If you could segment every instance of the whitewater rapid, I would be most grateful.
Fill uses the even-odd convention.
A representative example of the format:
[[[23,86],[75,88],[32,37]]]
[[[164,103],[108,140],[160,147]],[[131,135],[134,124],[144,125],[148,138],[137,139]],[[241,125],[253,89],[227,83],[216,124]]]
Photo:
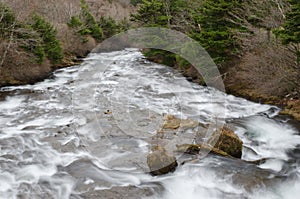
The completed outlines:
[[[204,87],[187,81],[181,74],[166,66],[147,61],[137,49],[127,49],[122,51],[90,54],[81,65],[60,69],[54,73],[53,78],[31,85],[1,88],[0,93],[0,198],[167,198],[196,198],[297,198],[297,192],[300,187],[300,138],[298,130],[288,123],[288,118],[277,117],[280,109],[274,106],[255,103],[223,93],[215,89]],[[153,177],[147,174],[146,156],[150,149],[149,139],[159,127],[163,114],[171,114],[183,118],[191,118],[207,124],[219,118],[224,119],[244,142],[242,160],[211,156],[182,165],[173,173],[158,177]],[[246,162],[263,160],[257,165]]]

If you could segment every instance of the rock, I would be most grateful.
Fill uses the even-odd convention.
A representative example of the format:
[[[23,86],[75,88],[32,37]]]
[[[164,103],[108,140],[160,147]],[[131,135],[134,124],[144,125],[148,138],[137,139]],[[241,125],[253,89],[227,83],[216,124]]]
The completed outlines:
[[[73,197],[76,198],[99,199],[116,199],[114,198],[123,199],[144,198],[148,198],[155,195],[158,192],[162,192],[163,188],[161,184],[150,186],[135,186],[131,185],[127,186],[113,186],[109,188],[105,189],[97,189],[95,185],[91,184],[80,184],[80,187],[83,191],[80,192],[80,197]]]
[[[194,128],[198,126],[199,124],[199,122],[189,119],[181,119],[177,118],[173,115],[170,115],[168,114],[164,116],[164,121],[162,127],[164,129],[178,129],[179,127],[184,128]]]
[[[181,145],[177,145],[177,152],[181,152],[193,155],[199,154],[201,151],[205,153],[211,153],[222,156],[226,156],[230,157],[230,155],[225,152],[221,150],[205,144],[185,144]]]
[[[150,174],[155,176],[160,175],[166,174],[170,172],[174,172],[176,168],[178,165],[177,161],[175,157],[167,153],[167,152],[164,148],[159,146],[154,146],[152,152],[148,154],[147,159],[147,164],[150,170]]]
[[[165,115],[164,117],[164,121],[162,127],[164,129],[178,129],[180,126],[180,122],[181,120],[172,115]]]
[[[214,132],[212,135],[208,140],[208,144],[214,147],[215,148],[225,152],[231,156],[233,157],[240,158],[241,158],[242,154],[242,147],[243,143],[242,141],[233,131],[226,127],[225,127],[221,129],[221,133],[220,130]]]
[[[166,114],[164,117],[164,122],[161,129],[157,132],[157,138],[163,139],[167,131],[163,131],[166,129],[175,130],[179,128],[183,129],[192,129],[198,126],[198,132],[195,133],[196,138],[193,139],[196,141],[197,145],[187,145],[185,150],[180,150],[186,153],[193,154],[197,154],[202,151],[204,152],[208,152],[223,156],[231,156],[237,158],[241,158],[242,154],[242,150],[243,144],[242,140],[231,130],[227,126],[215,131],[208,138],[206,132],[208,127],[205,123],[203,125],[196,121],[189,119],[181,119],[177,118],[173,115]],[[199,128],[202,129],[199,132]],[[180,146],[183,147],[183,145]]]
[[[189,119],[183,119],[182,121],[181,119],[180,127],[183,128],[194,128],[198,126],[199,126],[199,122]]]

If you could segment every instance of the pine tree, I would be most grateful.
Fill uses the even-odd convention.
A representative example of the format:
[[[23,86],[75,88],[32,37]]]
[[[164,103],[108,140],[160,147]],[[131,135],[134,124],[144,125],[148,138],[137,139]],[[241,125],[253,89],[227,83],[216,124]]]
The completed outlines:
[[[141,25],[144,26],[153,27],[157,26],[162,27],[166,27],[168,24],[168,20],[170,20],[170,16],[167,16],[166,9],[166,5],[165,0],[143,0],[143,1],[139,8],[137,12],[137,14],[132,14],[131,16],[131,20],[137,22]]]
[[[38,32],[42,40],[42,46],[44,49],[45,54],[53,64],[55,64],[60,63],[63,57],[63,54],[61,46],[59,41],[57,40],[56,35],[56,30],[51,24],[41,17],[37,15],[33,15],[33,22],[30,26],[37,32]]]
[[[93,15],[92,15],[90,10],[85,0],[81,0],[81,13],[84,23],[90,31],[90,35],[97,40],[100,41],[103,39],[103,34],[102,30],[99,25],[98,25],[96,20]]]
[[[191,36],[195,39],[207,50],[214,59],[216,63],[221,63],[227,60],[237,51],[239,46],[234,36],[234,29],[240,29],[239,22],[235,22],[236,19],[232,19],[231,13],[234,13],[235,9],[241,7],[241,2],[237,0],[205,0],[199,10],[194,11],[194,21],[198,24],[199,28],[199,33],[196,32]]]
[[[9,33],[14,24],[16,20],[13,12],[6,6],[2,3],[0,1],[0,36],[3,37],[7,36]]]
[[[281,39],[283,44],[288,45],[288,44],[292,44],[294,48],[294,50],[297,56],[297,61],[299,66],[300,60],[300,46],[299,48],[300,41],[300,1],[298,0],[288,0],[291,5],[291,10],[286,16],[286,20],[281,30],[279,30],[275,31],[275,35],[276,33]]]

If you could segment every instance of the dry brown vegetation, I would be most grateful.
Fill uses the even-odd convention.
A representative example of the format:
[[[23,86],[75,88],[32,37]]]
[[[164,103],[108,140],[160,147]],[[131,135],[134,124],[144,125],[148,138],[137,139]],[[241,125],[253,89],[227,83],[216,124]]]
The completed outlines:
[[[293,75],[291,66],[294,64],[296,58],[294,54],[281,45],[271,33],[271,39],[269,39],[268,31],[261,29],[257,29],[251,43],[248,50],[244,53],[234,65],[234,67],[228,67],[224,77],[225,84],[228,91],[238,95],[247,96],[251,99],[267,101],[275,98],[279,99],[292,92],[293,86],[290,81]]]
[[[0,0],[0,1],[11,7],[18,15],[19,19],[26,19],[33,11],[38,13],[45,17],[49,20],[54,24],[59,23],[65,23],[73,16],[80,12],[80,0],[26,0]],[[113,1],[105,0],[86,0],[93,14],[96,18],[103,16],[110,16],[117,20],[120,20],[125,18],[129,18],[130,14],[135,8],[130,4],[130,0],[111,0]]]
[[[297,77],[294,68],[296,59],[296,55],[285,46],[282,45],[280,41],[271,31],[280,27],[284,21],[286,12],[290,10],[287,1],[283,0],[263,0],[261,1],[247,1],[249,5],[245,7],[247,8],[244,15],[249,16],[247,27],[253,34],[242,38],[242,52],[240,57],[229,63],[225,71],[224,79],[227,91],[240,96],[243,96],[256,101],[262,101],[271,103],[278,102],[287,95],[292,93],[294,97],[297,95],[296,87],[294,83]]]
[[[72,16],[79,15],[81,8],[81,4],[80,0],[0,0],[0,2],[9,7],[15,14],[16,19],[25,23],[29,21],[34,14],[40,15],[53,25],[57,31],[57,38],[60,42],[65,56],[61,65],[63,66],[72,64],[74,59],[77,57],[82,58],[93,49],[97,44],[95,39],[87,35],[85,42],[82,41],[82,37],[73,29],[67,25]],[[32,83],[38,80],[45,78],[54,68],[47,59],[41,64],[35,63],[36,58],[29,52],[25,52],[24,49],[19,48],[21,42],[28,42],[25,40],[13,39],[9,39],[0,38],[0,86],[9,85]],[[130,17],[130,14],[134,9],[129,0],[86,0],[93,16],[97,19],[103,16],[107,17],[109,16],[116,20],[122,20]],[[11,33],[15,34],[16,30]]]
[[[8,50],[7,47],[7,43],[1,41],[0,46],[0,54],[3,54],[6,50],[6,57],[3,62],[4,67],[0,67],[0,85],[9,85],[20,84],[33,83],[41,80],[49,75],[52,70],[49,60],[44,60],[43,64],[39,64],[34,61],[36,57],[30,53],[26,52],[18,47],[14,42]]]

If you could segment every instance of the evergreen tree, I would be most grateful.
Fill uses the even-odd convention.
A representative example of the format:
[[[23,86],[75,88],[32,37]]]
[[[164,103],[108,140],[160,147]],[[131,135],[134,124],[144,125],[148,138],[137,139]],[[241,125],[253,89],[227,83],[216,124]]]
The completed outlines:
[[[198,24],[198,32],[194,32],[191,36],[195,39],[207,50],[214,59],[216,63],[221,63],[229,59],[238,49],[238,43],[234,37],[234,33],[235,29],[243,29],[238,24],[240,23],[237,19],[232,17],[230,13],[234,13],[234,10],[241,7],[241,2],[238,0],[207,0],[203,1],[202,5],[198,10],[194,11],[194,19],[196,24]]]
[[[85,0],[81,0],[81,11],[79,15],[77,16],[72,16],[69,22],[67,23],[69,27],[73,28],[77,32],[82,36],[82,40],[83,42],[87,42],[88,40],[86,36],[89,35],[93,37],[95,39],[99,41],[101,41],[102,40],[104,35],[103,34],[102,28],[101,28],[92,14]]]
[[[239,47],[239,43],[235,36],[236,31],[247,31],[247,29],[242,26],[243,23],[242,18],[237,17],[242,9],[242,0],[163,0],[143,0],[143,2],[140,6],[137,14],[132,15],[132,20],[139,22],[140,25],[147,26],[154,26],[165,27],[180,31],[190,36],[201,44],[209,53],[215,61],[215,62],[220,64],[228,60],[238,52]],[[184,61],[180,60],[179,64],[184,62],[183,66],[188,64]],[[170,56],[166,53],[164,53],[175,61],[175,57]]]
[[[51,62],[55,64],[60,63],[63,57],[63,54],[61,46],[59,42],[56,38],[56,30],[51,24],[41,17],[37,15],[33,15],[33,22],[30,26],[37,32],[38,32],[42,40],[42,46],[44,49],[45,54],[49,59]]]
[[[0,35],[3,37],[8,35],[6,34],[10,34],[9,33],[14,24],[16,20],[13,12],[6,6],[2,3],[0,1]]]
[[[89,9],[89,8],[85,0],[81,0],[81,13],[84,23],[87,27],[87,28],[90,32],[90,35],[94,38],[100,41],[101,40],[103,39],[103,33],[101,27],[98,25],[96,20]]]
[[[143,26],[153,27],[157,26],[162,27],[166,27],[171,16],[167,16],[166,11],[166,5],[165,0],[143,0],[143,1],[139,8],[137,12],[137,14],[132,14],[131,16],[131,20],[136,22],[140,22],[138,23]]]
[[[300,41],[300,1],[298,0],[288,0],[291,5],[291,10],[286,16],[286,20],[281,30],[276,30],[275,33],[276,34],[281,38],[283,44],[287,45],[289,44],[293,44],[295,53],[296,52],[298,65],[299,65],[300,61],[300,49],[299,45]]]

